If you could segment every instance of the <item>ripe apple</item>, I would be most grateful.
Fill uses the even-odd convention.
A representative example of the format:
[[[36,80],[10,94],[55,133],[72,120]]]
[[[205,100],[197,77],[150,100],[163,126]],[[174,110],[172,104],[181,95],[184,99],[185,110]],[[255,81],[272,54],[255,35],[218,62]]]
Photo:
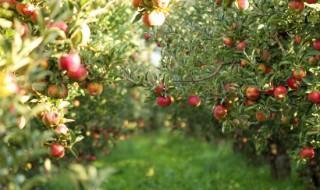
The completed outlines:
[[[299,43],[300,45],[302,41],[302,37],[300,35],[296,35],[295,38],[295,43],[299,45]]]
[[[28,16],[32,15],[35,11],[36,9],[34,5],[32,4],[18,3],[17,2],[16,7],[17,12],[21,14],[21,15]]]
[[[137,8],[141,6],[143,1],[144,0],[132,0],[132,6],[135,8]]]
[[[236,2],[236,7],[240,10],[245,10],[249,8],[249,1],[247,0],[236,0],[235,4]]]
[[[248,63],[247,60],[243,59],[240,60],[240,65],[241,67],[245,67]]]
[[[276,87],[274,91],[274,97],[277,99],[282,99],[286,97],[287,93],[287,88],[285,86],[281,86],[281,85],[277,87]]]
[[[257,111],[256,113],[256,117],[257,121],[262,122],[266,121],[267,119],[266,115],[261,111]]]
[[[313,43],[313,48],[316,50],[320,51],[320,39],[316,39]]]
[[[308,100],[316,104],[320,104],[320,91],[314,91],[308,94]]]
[[[155,26],[160,26],[164,24],[166,18],[164,13],[162,12],[160,12],[155,10],[149,13],[145,13],[143,16],[143,22],[146,26],[150,27]]]
[[[87,89],[88,92],[90,96],[98,96],[102,94],[103,90],[103,85],[99,83],[93,82],[92,82],[88,84]]]
[[[80,65],[80,66],[76,71],[68,70],[67,74],[69,77],[70,78],[74,80],[81,81],[85,80],[88,75],[88,72],[86,68],[82,65]]]
[[[148,33],[145,33],[144,35],[144,39],[147,40],[151,39],[152,38],[152,34]]]
[[[65,153],[65,149],[63,145],[55,143],[53,143],[52,145],[51,143],[50,150],[51,154],[53,157],[60,158],[64,157]]]
[[[305,77],[307,73],[306,72],[303,68],[299,68],[301,69],[294,69],[292,70],[292,74],[295,79],[300,80]]]
[[[297,90],[298,89],[300,85],[300,81],[295,79],[295,78],[290,77],[287,79],[287,83],[288,87],[294,90]]]
[[[154,89],[154,94],[158,96],[162,96],[161,95],[165,88],[165,85],[162,83],[160,84],[156,87]]]
[[[244,101],[244,105],[247,106],[252,106],[256,104],[256,102],[252,100],[247,99]]]
[[[63,21],[54,21],[56,22],[52,22],[47,25],[47,27],[51,29],[52,28],[60,29],[61,30],[65,32],[66,34],[68,30],[68,25]]]
[[[168,96],[164,97],[165,96],[159,96],[161,97],[157,97],[156,102],[160,107],[166,107],[171,105],[173,101],[173,97],[172,96]]]
[[[36,23],[38,19],[38,14],[35,10],[35,12],[33,12],[30,18],[33,23]]]
[[[68,95],[68,91],[67,87],[63,84],[59,84],[61,85],[50,85],[47,90],[47,92],[48,96],[54,98],[65,99]]]
[[[259,99],[260,95],[260,92],[258,88],[256,87],[248,87],[246,90],[245,94],[248,99],[251,100],[255,101],[255,100]]]
[[[262,72],[263,73],[265,73],[267,69],[266,65],[264,64],[259,64],[258,66],[258,70]]]
[[[233,42],[232,38],[228,37],[223,37],[223,41],[224,45],[228,47],[232,47],[233,43]]]
[[[213,115],[215,119],[220,120],[221,120],[227,116],[227,108],[222,105],[216,105],[213,109]]]
[[[301,0],[293,0],[289,2],[288,5],[289,9],[290,9],[296,12],[300,12],[304,10],[304,2]]]
[[[238,43],[236,47],[236,49],[240,51],[244,51],[247,46],[247,43],[244,41],[242,41]]]
[[[67,134],[69,130],[67,126],[64,124],[59,124],[55,130],[55,132],[59,135],[66,135]]]
[[[311,147],[306,147],[302,149],[299,154],[301,156],[299,157],[303,159],[307,158],[311,159],[314,158],[315,154],[315,152],[313,148]]]
[[[188,101],[189,105],[196,107],[200,106],[201,104],[201,98],[199,96],[195,95],[191,96],[189,96]]]
[[[69,71],[73,72],[78,70],[81,66],[81,60],[80,55],[76,52],[70,52],[70,53],[62,55],[59,60],[59,67],[63,70],[67,70],[69,73]]]
[[[164,9],[167,8],[170,2],[170,0],[153,0],[153,5],[160,8]]]
[[[215,0],[215,3],[220,6],[222,4],[222,0]]]
[[[60,121],[60,118],[58,113],[56,112],[51,111],[44,113],[42,117],[42,121],[46,126],[59,125]]]

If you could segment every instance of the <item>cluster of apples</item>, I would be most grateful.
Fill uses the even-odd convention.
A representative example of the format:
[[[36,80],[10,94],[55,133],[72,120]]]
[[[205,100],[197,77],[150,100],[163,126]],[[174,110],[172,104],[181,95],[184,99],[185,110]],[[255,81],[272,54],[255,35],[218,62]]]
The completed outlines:
[[[170,0],[132,0],[132,4],[134,8],[139,9],[139,11],[142,15],[142,19],[144,24],[148,27],[159,26],[163,25],[166,19],[166,14],[168,11],[168,5],[169,7]]]
[[[168,95],[166,95],[166,88],[164,84],[162,82],[161,84],[154,88],[154,93],[157,97],[156,102],[160,107],[165,107],[169,106],[174,102],[174,98],[172,96]],[[201,104],[201,98],[197,95],[192,95],[188,97],[187,102],[189,105],[195,107],[199,107]]]

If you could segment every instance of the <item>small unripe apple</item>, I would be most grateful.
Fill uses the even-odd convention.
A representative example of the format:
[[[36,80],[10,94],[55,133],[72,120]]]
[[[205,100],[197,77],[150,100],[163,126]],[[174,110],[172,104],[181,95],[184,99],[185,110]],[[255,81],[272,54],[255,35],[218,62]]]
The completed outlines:
[[[245,94],[248,99],[251,100],[255,101],[255,100],[259,99],[260,95],[260,92],[258,88],[256,87],[248,87],[246,90]]]
[[[284,86],[279,86],[275,88],[274,93],[274,97],[277,99],[284,99],[286,97],[287,93],[287,88]]]
[[[320,104],[320,91],[314,91],[308,94],[308,100],[316,104]]]
[[[70,78],[74,80],[81,81],[85,80],[87,78],[88,74],[88,72],[86,68],[82,65],[80,65],[80,67],[78,69],[74,71],[68,70],[67,74],[69,77]]]
[[[199,96],[195,95],[191,96],[188,98],[188,100],[189,105],[196,107],[200,106],[201,104],[201,98]]]
[[[64,124],[60,124],[56,127],[55,132],[59,135],[66,135],[67,134],[69,130],[67,126]]]
[[[220,120],[221,120],[227,116],[227,108],[222,105],[216,105],[213,109],[213,115],[215,119]]]
[[[307,158],[311,159],[314,158],[315,154],[315,152],[313,148],[311,147],[306,147],[302,149],[299,154],[301,156],[299,157],[303,159]]]
[[[51,154],[53,157],[60,158],[64,157],[65,153],[65,149],[63,145],[55,143],[53,143],[52,145],[51,143],[50,150]]]
[[[92,82],[88,84],[87,89],[88,92],[90,96],[98,96],[102,94],[103,90],[103,85],[99,83]]]
[[[60,57],[59,62],[59,67],[63,70],[67,70],[69,73],[69,71],[73,72],[78,70],[81,66],[81,60],[80,55],[76,52],[70,52],[72,53],[65,54]]]
[[[164,13],[162,12],[160,12],[155,10],[149,13],[145,13],[143,16],[143,22],[146,26],[150,27],[155,26],[160,26],[164,24],[166,18]]]

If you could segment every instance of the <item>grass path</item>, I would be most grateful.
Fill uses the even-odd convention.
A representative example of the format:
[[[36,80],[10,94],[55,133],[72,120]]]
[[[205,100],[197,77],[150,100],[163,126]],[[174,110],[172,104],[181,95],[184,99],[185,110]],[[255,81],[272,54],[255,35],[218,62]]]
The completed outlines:
[[[288,180],[277,181],[270,178],[269,171],[267,166],[258,168],[248,165],[242,156],[233,154],[230,143],[223,143],[216,145],[205,143],[195,139],[183,137],[180,133],[170,134],[163,132],[146,135],[140,135],[133,137],[127,141],[119,143],[116,149],[101,163],[97,165],[104,167],[114,167],[116,172],[104,183],[104,189],[109,190],[298,190],[303,189],[300,182],[295,178]]]

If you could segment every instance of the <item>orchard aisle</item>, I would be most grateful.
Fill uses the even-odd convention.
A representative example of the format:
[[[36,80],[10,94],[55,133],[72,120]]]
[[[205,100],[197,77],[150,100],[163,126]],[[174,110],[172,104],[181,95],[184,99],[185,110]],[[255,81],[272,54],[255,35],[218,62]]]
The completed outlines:
[[[231,144],[227,143],[221,143],[217,145],[208,144],[199,140],[184,137],[178,133],[172,133],[162,132],[148,135],[138,135],[124,142],[120,142],[111,155],[102,162],[97,162],[98,167],[113,167],[115,172],[109,180],[105,182],[104,189],[109,190],[207,190],[286,190],[296,190],[303,189],[300,182],[295,179],[288,181],[275,181],[270,178],[268,167],[263,167],[257,168],[248,166],[243,158],[239,155],[233,154]]]

